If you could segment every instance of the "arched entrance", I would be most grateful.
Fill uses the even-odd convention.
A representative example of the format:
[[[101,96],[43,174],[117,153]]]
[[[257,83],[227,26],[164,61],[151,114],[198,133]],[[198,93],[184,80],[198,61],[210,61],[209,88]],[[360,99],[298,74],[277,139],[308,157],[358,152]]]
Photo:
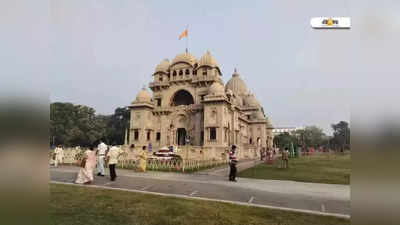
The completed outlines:
[[[176,134],[177,140],[177,144],[180,145],[185,145],[186,143],[186,139],[187,133],[185,128],[178,128],[176,132],[178,133]]]
[[[185,90],[180,90],[176,92],[173,97],[171,103],[172,106],[187,105],[194,104],[194,100],[192,95],[187,91]]]

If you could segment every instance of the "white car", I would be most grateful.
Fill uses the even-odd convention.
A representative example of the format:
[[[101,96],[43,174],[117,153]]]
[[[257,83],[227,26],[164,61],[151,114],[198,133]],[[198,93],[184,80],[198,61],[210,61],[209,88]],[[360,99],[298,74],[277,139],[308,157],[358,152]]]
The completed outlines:
[[[154,152],[152,156],[149,157],[149,159],[164,160],[169,160],[182,158],[180,156],[171,151],[167,148],[163,147],[165,148],[162,148],[156,152]]]

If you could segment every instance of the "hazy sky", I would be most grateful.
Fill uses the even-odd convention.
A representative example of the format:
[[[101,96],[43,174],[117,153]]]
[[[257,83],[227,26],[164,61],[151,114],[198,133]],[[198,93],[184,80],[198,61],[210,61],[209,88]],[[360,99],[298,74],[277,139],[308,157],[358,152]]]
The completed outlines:
[[[189,25],[189,51],[199,59],[208,49],[216,59],[222,71],[224,82],[230,79],[233,69],[237,67],[241,77],[263,105],[265,112],[275,126],[293,126],[316,125],[330,133],[330,124],[343,120],[349,121],[351,97],[360,94],[360,90],[367,87],[378,88],[384,74],[396,76],[400,73],[397,53],[399,49],[398,39],[400,35],[399,3],[393,1],[353,1],[336,0],[332,1],[184,1],[85,0],[59,0],[55,1],[11,1],[0,4],[0,23],[2,30],[0,59],[3,63],[2,81],[0,93],[16,87],[20,90],[31,90],[49,93],[51,102],[60,101],[87,105],[104,114],[112,113],[116,107],[129,105],[141,88],[151,82],[155,66],[164,58],[172,59],[185,50],[185,40],[178,40],[178,35]],[[312,16],[348,16],[352,18],[352,30],[311,30],[309,22]],[[388,83],[384,86],[397,87],[399,83]]]

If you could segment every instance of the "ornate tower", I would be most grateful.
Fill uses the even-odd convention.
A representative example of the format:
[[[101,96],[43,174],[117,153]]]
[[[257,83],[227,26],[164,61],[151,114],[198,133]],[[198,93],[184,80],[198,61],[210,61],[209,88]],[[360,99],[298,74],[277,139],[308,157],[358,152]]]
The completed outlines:
[[[153,111],[154,107],[151,95],[149,91],[144,87],[139,93],[135,99],[130,106],[131,114],[130,129],[130,133],[129,144],[133,144],[136,146],[147,146],[149,142],[153,139],[154,134],[153,121]]]

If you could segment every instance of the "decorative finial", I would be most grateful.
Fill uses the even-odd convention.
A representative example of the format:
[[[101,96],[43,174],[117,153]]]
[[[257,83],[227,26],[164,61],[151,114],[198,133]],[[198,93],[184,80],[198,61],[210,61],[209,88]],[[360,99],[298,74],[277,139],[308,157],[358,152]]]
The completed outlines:
[[[237,73],[237,68],[235,66],[234,71],[234,72],[232,76],[235,77],[240,75]]]
[[[142,90],[146,90],[146,85],[143,85],[143,86]]]

